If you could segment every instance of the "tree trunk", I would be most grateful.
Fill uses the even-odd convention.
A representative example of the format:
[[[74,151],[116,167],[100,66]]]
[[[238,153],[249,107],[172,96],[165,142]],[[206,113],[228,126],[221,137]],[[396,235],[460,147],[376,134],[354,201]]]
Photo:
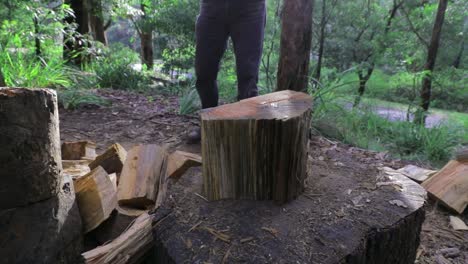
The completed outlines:
[[[431,100],[431,95],[432,75],[436,61],[442,27],[444,22],[445,12],[448,4],[448,0],[440,0],[439,3],[435,20],[432,33],[431,39],[428,50],[427,59],[424,68],[425,73],[422,82],[422,86],[420,95],[421,99],[420,109],[415,117],[415,123],[421,124],[425,124],[425,120],[426,114],[429,108]]]
[[[146,65],[148,69],[152,69],[154,65],[153,58],[153,41],[152,32],[141,32],[140,36],[141,44],[141,50],[142,64]]]
[[[320,37],[319,44],[318,59],[317,64],[314,75],[314,79],[318,82],[320,81],[321,73],[322,62],[324,50],[325,33],[326,19],[326,0],[322,0],[322,15],[320,25]]]
[[[106,32],[105,34],[106,27],[104,24],[103,14],[102,7],[102,1],[100,0],[93,0],[91,9],[92,8],[90,16],[90,21],[91,27],[93,34],[94,39],[102,43],[106,46],[107,46],[107,41]]]
[[[6,83],[5,80],[1,67],[0,68],[0,87],[6,87]]]
[[[308,81],[310,54],[312,34],[312,13],[314,0],[286,0],[284,3],[282,21],[282,28],[280,50],[280,55],[277,78],[277,90],[284,90],[307,91],[308,85]]]
[[[34,17],[33,20],[34,29],[35,47],[35,53],[37,58],[40,58],[42,54],[41,49],[41,44],[39,36],[39,23],[37,17]]]
[[[202,149],[203,159],[204,193],[211,200],[215,200],[231,198],[236,199],[272,200],[278,203],[283,203],[293,200],[303,191],[306,174],[308,129],[310,124],[312,98],[306,94],[292,91],[282,91],[262,96],[256,97],[216,108],[207,109],[201,113],[202,121]]]
[[[367,73],[365,76],[361,68],[358,72],[359,82],[358,94],[355,99],[353,106],[353,107],[357,107],[360,103],[361,99],[364,94],[366,89],[366,85],[372,74],[374,69],[374,65],[371,65],[371,67],[367,69]]]
[[[73,39],[66,39],[64,45],[64,59],[73,63],[76,65],[80,66],[86,61],[86,57],[83,52],[87,44],[83,36],[90,32],[89,15],[89,6],[87,0],[69,0],[68,3],[74,12],[75,17],[68,16],[65,20],[67,24],[75,23],[78,25],[76,29],[76,34],[71,34],[73,35],[68,37]]]
[[[81,248],[81,221],[75,199],[73,184],[70,177],[63,176],[60,153],[60,143],[58,111],[56,94],[52,90],[42,89],[1,89],[0,94],[0,161],[0,185],[3,189],[0,193],[0,242],[0,254],[4,263],[77,263]]]
[[[465,43],[465,37],[463,37],[459,51],[452,65],[454,68],[459,69],[460,67],[463,56],[464,49]]]

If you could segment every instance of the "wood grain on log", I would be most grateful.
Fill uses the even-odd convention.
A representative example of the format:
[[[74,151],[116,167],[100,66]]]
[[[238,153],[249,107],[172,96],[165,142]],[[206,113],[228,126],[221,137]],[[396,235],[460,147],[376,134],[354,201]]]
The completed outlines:
[[[126,151],[120,144],[116,143],[107,149],[104,153],[100,155],[92,162],[89,165],[90,168],[93,169],[99,166],[103,167],[108,174],[117,173],[121,173],[124,163],[126,159],[127,153]]]
[[[127,159],[123,167],[118,186],[118,198],[119,204],[136,208],[148,209],[154,206],[156,201],[159,187],[160,177],[165,177],[167,163],[166,162],[168,154],[166,147],[162,147],[157,145],[140,145],[132,148],[127,155]]]
[[[83,224],[84,232],[86,233],[94,229],[108,218],[117,205],[117,191],[109,176],[102,167],[97,167],[86,175],[74,181],[75,190],[78,204]]]
[[[307,94],[290,91],[283,91],[240,101],[236,103],[203,110],[201,114],[202,122],[202,144],[204,187],[204,194],[211,200],[230,198],[241,199],[274,200],[280,203],[290,201],[299,195],[303,190],[306,173],[308,130],[310,123],[312,100]]]
[[[433,176],[424,182],[422,185],[428,192],[432,196],[450,209],[460,214],[465,210],[468,204],[468,162],[450,161],[449,163]]]
[[[54,91],[46,89],[1,88],[0,93],[0,194],[0,210],[22,206],[49,199],[56,196],[62,186],[60,175],[61,168],[59,126],[57,103],[57,97]]]

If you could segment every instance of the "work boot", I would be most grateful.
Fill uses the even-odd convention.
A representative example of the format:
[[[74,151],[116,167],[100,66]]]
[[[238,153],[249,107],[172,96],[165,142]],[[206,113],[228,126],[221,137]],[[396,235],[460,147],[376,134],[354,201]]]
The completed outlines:
[[[194,129],[188,133],[187,138],[187,143],[190,144],[196,144],[200,143],[201,139],[201,130],[200,128],[196,128]]]

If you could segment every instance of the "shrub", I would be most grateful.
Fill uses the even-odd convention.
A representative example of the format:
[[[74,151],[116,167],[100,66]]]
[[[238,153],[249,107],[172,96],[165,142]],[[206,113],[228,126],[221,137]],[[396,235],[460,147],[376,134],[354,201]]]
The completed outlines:
[[[148,75],[144,73],[144,69],[140,71],[131,67],[140,61],[137,53],[121,44],[115,44],[104,50],[103,56],[99,57],[91,66],[94,70],[99,81],[99,86],[107,88],[131,90],[144,90],[152,83]]]

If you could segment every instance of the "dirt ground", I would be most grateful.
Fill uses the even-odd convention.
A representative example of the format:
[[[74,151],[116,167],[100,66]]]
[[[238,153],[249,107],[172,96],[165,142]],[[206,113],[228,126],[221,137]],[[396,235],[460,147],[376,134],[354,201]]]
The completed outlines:
[[[174,149],[179,149],[199,153],[200,145],[185,145],[185,134],[198,123],[197,116],[183,116],[177,114],[178,106],[177,97],[163,96],[154,93],[151,97],[142,94],[111,90],[99,90],[95,92],[113,102],[111,106],[107,107],[92,105],[82,105],[79,109],[73,110],[60,109],[60,125],[62,141],[90,140],[96,142],[98,153],[102,152],[105,148],[116,142],[120,143],[127,149],[137,144],[153,143],[170,145]],[[454,231],[449,224],[449,217],[451,213],[431,201],[427,201],[426,216],[421,235],[421,243],[416,263],[455,263],[464,264],[468,263],[468,231]],[[373,152],[359,149],[333,141],[314,134],[310,140],[314,150],[310,154],[313,164],[337,166],[337,161],[347,161],[345,166],[358,167],[368,164],[391,167],[397,169],[411,162],[397,160],[393,160],[384,153]],[[468,224],[468,212],[460,217]]]

